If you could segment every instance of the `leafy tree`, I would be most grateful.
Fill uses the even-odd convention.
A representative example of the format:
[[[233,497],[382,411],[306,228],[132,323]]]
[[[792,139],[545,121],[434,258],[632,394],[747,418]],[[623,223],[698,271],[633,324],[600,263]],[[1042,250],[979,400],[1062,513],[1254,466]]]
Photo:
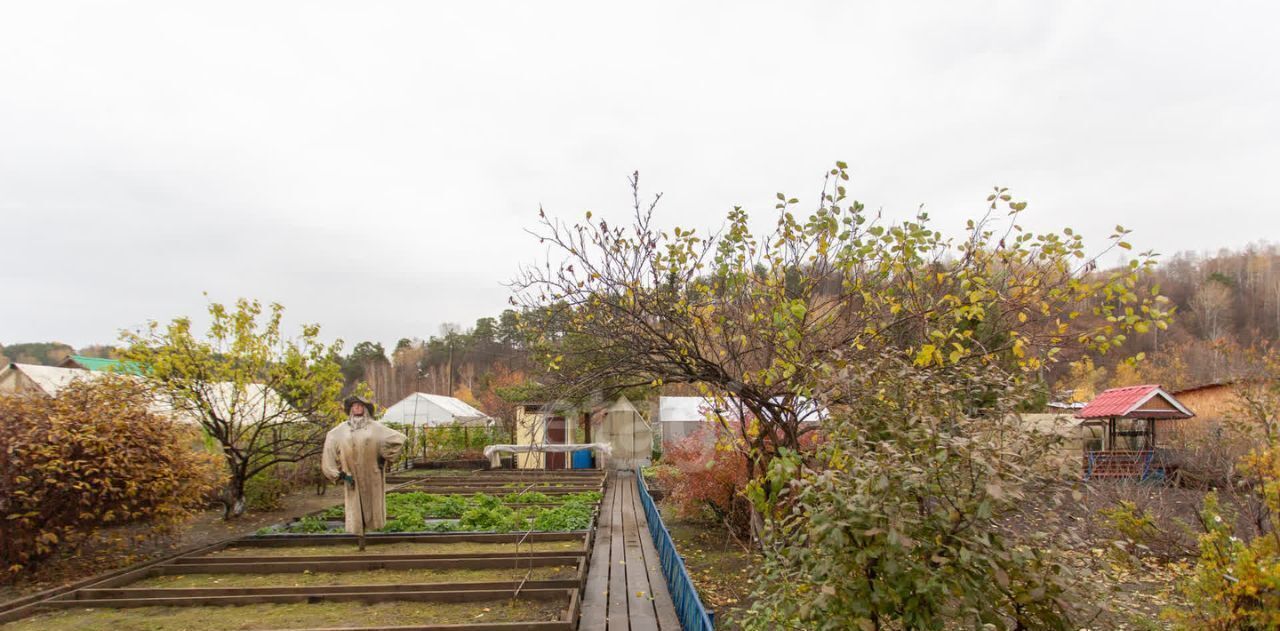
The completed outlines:
[[[521,348],[523,341],[523,336],[519,329],[518,318],[518,313],[514,310],[508,309],[503,311],[499,318],[497,330],[497,338],[499,342],[508,347],[513,349],[517,349]]]
[[[1031,394],[1031,385],[1012,372],[978,364],[920,367],[892,352],[839,371],[834,380],[845,404],[824,421],[824,438],[808,459],[789,452],[771,462],[769,474],[775,493],[756,481],[748,493],[761,509],[773,515],[765,539],[765,557],[747,629],[926,629],[945,628],[1066,629],[1070,627],[1069,593],[1075,588],[1069,568],[1059,562],[1054,539],[1044,532],[1020,537],[1000,525],[1036,492],[1035,482],[1054,474],[1046,457],[1060,439],[1019,424],[1015,404]]]
[[[215,458],[191,447],[200,441],[196,430],[153,412],[153,395],[141,382],[126,377],[106,375],[99,379],[74,381],[53,397],[30,395],[0,396],[0,562],[8,576],[31,568],[34,563],[56,552],[71,553],[106,526],[145,521],[153,531],[165,532],[200,507],[219,483],[219,466]]]
[[[847,166],[839,162],[829,173],[820,201],[808,216],[797,214],[798,201],[779,192],[775,227],[763,236],[751,233],[748,213],[739,207],[728,213],[726,229],[708,236],[686,228],[658,229],[652,219],[659,198],[641,204],[637,177],[632,179],[633,217],[628,227],[591,219],[571,225],[543,215],[537,235],[550,251],[548,262],[526,268],[514,283],[536,354],[557,377],[561,391],[681,382],[699,385],[710,395],[735,397],[757,421],[740,428],[751,478],[761,479],[780,449],[801,450],[804,435],[815,430],[813,399],[827,406],[842,406],[846,390],[823,388],[836,372],[894,352],[921,369],[991,365],[1034,376],[1069,346],[1104,352],[1124,342],[1129,334],[1166,326],[1167,313],[1158,292],[1137,292],[1138,282],[1155,264],[1154,253],[1141,253],[1122,268],[1099,272],[1096,260],[1113,249],[1131,249],[1120,226],[1101,251],[1090,257],[1082,238],[1073,232],[1035,234],[1024,231],[1016,221],[1027,205],[999,187],[988,196],[987,214],[954,240],[931,228],[927,215],[890,225],[846,197]]]
[[[495,344],[497,340],[498,329],[497,320],[491,317],[483,317],[476,320],[475,325],[470,334],[474,344],[481,346],[489,346]]]
[[[341,368],[335,357],[340,357],[341,341],[326,347],[319,339],[319,325],[304,325],[298,338],[286,339],[281,332],[282,305],[272,304],[265,314],[260,302],[240,299],[232,309],[218,303],[209,304],[210,328],[203,340],[192,332],[189,318],[177,318],[164,327],[153,321],[144,331],[124,333],[124,340],[130,344],[126,357],[148,367],[149,376],[169,398],[174,408],[197,421],[222,450],[229,476],[222,498],[227,520],[242,515],[245,508],[245,484],[251,477],[280,463],[294,463],[320,453],[326,431],[341,418],[340,394],[344,385]]]
[[[380,342],[363,341],[354,346],[351,353],[341,360],[342,372],[347,383],[354,383],[365,378],[366,366],[370,363],[390,363]]]
[[[44,365],[56,365],[75,352],[71,346],[58,342],[36,342],[5,345],[0,345],[0,356],[5,357],[10,362]]]

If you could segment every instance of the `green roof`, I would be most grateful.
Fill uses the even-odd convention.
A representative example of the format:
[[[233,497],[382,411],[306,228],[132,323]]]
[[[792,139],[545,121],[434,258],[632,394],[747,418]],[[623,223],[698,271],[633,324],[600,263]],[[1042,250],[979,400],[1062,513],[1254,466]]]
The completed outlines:
[[[126,362],[121,360],[93,357],[78,355],[71,355],[69,358],[86,369],[93,371],[110,371],[123,374],[142,375],[143,371],[139,365],[134,362]]]

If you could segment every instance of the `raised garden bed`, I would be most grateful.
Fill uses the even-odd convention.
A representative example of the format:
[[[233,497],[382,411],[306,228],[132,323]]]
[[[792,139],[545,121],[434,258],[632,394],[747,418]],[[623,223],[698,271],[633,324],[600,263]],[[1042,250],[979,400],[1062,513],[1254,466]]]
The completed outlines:
[[[388,522],[381,532],[508,532],[520,530],[553,531],[584,530],[589,527],[601,495],[598,491],[549,494],[537,491],[492,495],[477,493],[467,496],[459,494],[445,495],[408,491],[387,495]],[[335,506],[281,526],[264,528],[257,534],[297,533],[316,534],[343,531],[344,510],[343,506]]]
[[[496,542],[476,541],[464,541],[448,543],[425,543],[411,542],[379,543],[375,540],[368,543],[364,555],[461,555],[503,553],[510,554],[527,551],[540,552],[577,552],[583,548],[583,539],[577,538],[568,540],[523,542],[513,541]],[[348,555],[359,554],[358,544],[344,543],[335,545],[306,545],[282,547],[272,547],[236,545],[212,552],[204,557],[193,558],[227,558],[250,557]]]
[[[389,496],[394,529],[439,528],[464,532],[371,532],[365,537],[366,551],[359,551],[356,537],[345,534],[266,534],[223,542],[49,592],[0,609],[0,621],[15,629],[63,629],[108,628],[114,631],[138,629],[382,628],[400,626],[423,630],[448,629],[476,631],[518,629],[571,631],[576,626],[602,477],[580,476],[568,481],[586,484],[543,488],[536,493],[521,493],[529,486],[506,487],[511,481],[484,479],[481,487],[490,492],[453,496],[410,491]],[[341,506],[317,515],[293,522],[312,528],[341,528]],[[449,476],[463,485],[477,476]],[[449,520],[427,516],[441,514],[457,515]]]
[[[307,571],[282,573],[188,573],[154,576],[131,583],[130,589],[149,588],[248,587],[280,587],[454,583],[477,583],[528,580],[569,580],[575,578],[578,568],[572,565],[557,565],[529,568],[519,561],[508,559],[504,567],[482,568],[456,568],[386,569],[355,571]],[[247,571],[254,568],[240,568]]]
[[[513,628],[573,629],[572,624],[533,626],[527,623],[553,623],[564,620],[564,611],[569,606],[570,595],[562,590],[553,598],[490,598],[460,602],[428,601],[354,602],[303,602],[225,606],[156,607],[150,606],[132,608],[80,607],[38,614],[9,624],[5,629],[53,631],[78,631],[86,629],[110,629],[114,631],[153,631],[163,629],[198,629],[210,631],[225,631],[245,629],[330,628],[382,627],[419,625],[468,624],[480,631],[485,623],[520,623]]]

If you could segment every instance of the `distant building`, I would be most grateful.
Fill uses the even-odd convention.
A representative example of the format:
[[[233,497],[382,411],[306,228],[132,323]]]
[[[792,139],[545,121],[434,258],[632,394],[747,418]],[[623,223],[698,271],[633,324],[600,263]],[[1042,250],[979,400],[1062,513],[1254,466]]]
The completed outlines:
[[[104,372],[110,372],[143,376],[143,368],[135,362],[129,362],[121,360],[86,356],[73,354],[62,361],[58,366],[62,368],[77,369]]]
[[[12,363],[0,370],[0,394],[37,394],[53,397],[74,381],[101,378],[116,372],[132,379],[143,380],[139,370],[125,362],[113,364],[90,362],[96,368],[70,367],[67,359],[62,367]],[[216,414],[224,418],[233,417],[233,410],[253,410],[256,418],[267,418],[275,422],[282,419],[288,421],[305,419],[275,391],[261,384],[251,383],[238,387],[229,381],[210,384],[208,396]],[[198,424],[199,412],[181,404],[176,404],[157,394],[151,406],[151,411],[183,423]],[[119,360],[101,360],[101,362],[116,362]]]
[[[41,394],[52,397],[72,382],[81,379],[92,378],[94,373],[81,369],[29,364],[11,363],[0,370],[0,393],[15,394]]]
[[[749,415],[749,411],[744,410],[735,398],[729,397],[718,402],[712,398],[697,396],[660,396],[658,402],[657,421],[653,427],[659,432],[664,450],[704,428],[713,430],[717,427],[713,421],[720,419],[730,422],[737,422],[745,415]],[[796,403],[801,422],[805,424],[818,423],[829,413],[810,399],[798,398]],[[715,436],[714,432],[708,432],[708,437]]]
[[[452,425],[485,426],[491,423],[493,419],[481,411],[459,399],[447,396],[422,393],[413,393],[387,408],[381,417],[381,422],[421,427],[426,426],[430,427]]]
[[[1083,426],[1101,429],[1100,443],[1093,441],[1086,442],[1084,469],[1085,479],[1100,477],[1111,477],[1147,479],[1151,477],[1166,478],[1177,469],[1178,464],[1165,456],[1166,438],[1179,426],[1195,416],[1193,411],[1158,385],[1149,384],[1108,389],[1101,393],[1075,414]]]
[[[1214,440],[1223,438],[1227,421],[1232,418],[1239,415],[1239,408],[1244,402],[1242,395],[1244,389],[1258,385],[1256,382],[1234,381],[1212,383],[1183,389],[1173,393],[1177,398],[1197,413],[1195,418],[1168,428],[1158,426],[1157,431],[1168,436],[1167,443],[1183,446],[1189,446],[1206,439]]]
[[[702,429],[710,426],[707,416],[718,414],[729,417],[731,413],[727,410],[718,410],[713,399],[696,396],[660,396],[658,403],[658,417],[656,425],[660,434],[664,452],[671,445],[679,442]]]
[[[514,445],[546,445],[579,444],[578,437],[580,433],[585,437],[590,425],[584,422],[584,412],[573,406],[532,402],[526,402],[516,407]],[[522,469],[568,469],[572,461],[563,453],[530,452],[515,454],[515,467]]]

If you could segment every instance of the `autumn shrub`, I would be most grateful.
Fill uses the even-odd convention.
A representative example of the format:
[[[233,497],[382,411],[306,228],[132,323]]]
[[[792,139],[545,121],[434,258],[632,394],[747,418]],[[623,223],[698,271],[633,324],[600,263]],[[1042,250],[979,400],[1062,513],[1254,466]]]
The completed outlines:
[[[1182,560],[1195,556],[1197,536],[1188,516],[1183,516],[1184,509],[1168,493],[1169,489],[1144,483],[1117,481],[1091,490],[1109,505],[1098,510],[1107,536],[1114,542],[1118,552],[1133,559],[1151,558],[1167,562]]]
[[[203,504],[210,491],[221,481],[218,462],[198,448],[198,434],[148,410],[153,398],[142,384],[123,377],[111,377],[73,382],[53,398],[34,395],[0,396],[0,559],[9,577],[28,569],[53,553],[74,551],[108,526],[146,521],[156,533],[170,529]]]
[[[1222,508],[1215,493],[1211,493],[1206,497],[1201,517],[1206,532],[1199,539],[1200,556],[1192,576],[1181,584],[1181,590],[1188,604],[1185,609],[1170,609],[1165,613],[1180,629],[1218,631],[1280,629],[1280,542],[1274,529],[1269,535],[1246,540],[1234,535],[1232,515]]]
[[[283,499],[294,487],[286,467],[277,466],[258,473],[247,480],[245,486],[245,499],[247,509],[254,511],[274,511],[284,507]]]
[[[731,531],[740,536],[748,536],[750,528],[750,505],[742,494],[748,481],[748,474],[746,460],[740,449],[741,443],[735,440],[736,432],[718,430],[709,422],[706,427],[669,446],[664,455],[663,466],[656,469],[658,485],[667,490],[666,501],[672,505],[680,516],[687,518],[710,518],[729,527]]]
[[[1005,382],[985,368],[954,374],[916,369],[889,357],[878,367],[863,364],[845,374],[844,405],[823,421],[826,438],[812,455],[786,454],[772,461],[767,478],[750,483],[747,494],[769,516],[753,607],[744,626],[753,629],[939,629],[943,628],[1072,629],[1070,604],[1079,581],[1061,560],[1059,534],[1040,527],[1022,533],[1002,526],[1002,519],[1016,515],[1028,501],[1036,480],[1050,480],[1059,473],[1046,467],[1060,439],[1021,425],[1013,411],[1022,394],[1016,383]]]
[[[1241,506],[1259,505],[1260,509],[1246,522],[1248,527],[1238,527],[1242,522],[1220,505],[1217,493],[1211,493],[1206,497],[1201,513],[1202,534],[1199,539],[1199,559],[1194,572],[1180,587],[1189,607],[1165,612],[1180,628],[1211,631],[1280,629],[1280,353],[1265,358],[1270,378],[1245,391],[1239,417],[1243,424],[1251,423],[1259,444],[1239,461],[1240,478],[1233,492],[1251,496],[1252,502],[1239,502]]]

